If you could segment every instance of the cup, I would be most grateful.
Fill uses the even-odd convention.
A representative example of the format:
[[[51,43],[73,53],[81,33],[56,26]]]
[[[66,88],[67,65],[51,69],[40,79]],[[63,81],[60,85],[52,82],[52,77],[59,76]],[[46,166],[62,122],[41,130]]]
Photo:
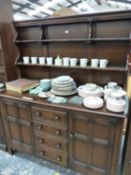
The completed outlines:
[[[33,64],[37,64],[37,57],[31,57],[31,63]]]
[[[47,57],[46,59],[47,65],[52,65],[53,63],[53,57]]]
[[[23,63],[25,64],[29,64],[29,57],[28,56],[24,56],[23,59]]]
[[[77,64],[77,58],[70,58],[70,66],[76,66]]]
[[[42,64],[40,65],[45,64],[45,57],[41,57],[37,58],[39,59],[39,64]]]
[[[91,59],[91,67],[98,67],[99,60],[97,59]]]
[[[106,59],[100,59],[99,61],[101,69],[102,68],[106,68],[108,63],[108,60]]]
[[[49,79],[44,79],[40,80],[40,87],[44,90],[42,91],[46,91],[50,89],[51,85],[51,80]]]
[[[86,58],[81,58],[80,61],[80,66],[82,67],[86,67],[88,62],[88,59]]]
[[[63,66],[69,66],[70,58],[68,57],[63,57]]]

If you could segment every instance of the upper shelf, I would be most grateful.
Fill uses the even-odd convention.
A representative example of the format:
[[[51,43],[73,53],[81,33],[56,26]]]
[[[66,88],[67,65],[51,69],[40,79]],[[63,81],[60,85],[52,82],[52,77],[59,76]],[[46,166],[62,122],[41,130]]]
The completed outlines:
[[[51,65],[43,64],[45,65],[35,64],[30,64],[32,63],[28,64],[24,64],[23,62],[16,62],[16,65],[21,66],[29,66],[33,67],[36,66],[43,67],[56,68],[60,68],[64,69],[62,68],[67,69],[76,69],[91,70],[97,70],[101,71],[99,70],[104,71],[115,71],[126,72],[128,70],[127,67],[117,66],[109,66],[105,68],[101,68],[99,67],[95,68],[90,66],[90,65],[85,66],[87,67],[82,67],[78,65],[76,66],[61,66]]]
[[[102,41],[130,41],[130,38],[128,37],[123,37],[117,38],[119,37],[114,38],[115,37],[111,38],[83,38],[69,39],[45,39],[31,40],[17,40],[17,39],[13,41],[16,43],[29,43],[40,42],[44,43],[53,42],[91,42],[95,41],[93,42],[97,41],[101,42]]]

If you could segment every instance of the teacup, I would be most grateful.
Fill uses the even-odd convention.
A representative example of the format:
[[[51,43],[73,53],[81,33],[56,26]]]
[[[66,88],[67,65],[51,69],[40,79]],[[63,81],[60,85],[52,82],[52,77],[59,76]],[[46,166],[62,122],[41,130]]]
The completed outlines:
[[[70,58],[71,57],[63,57],[63,66],[69,66]]]
[[[100,59],[99,61],[101,69],[102,68],[106,68],[108,63],[108,60],[106,59]]]
[[[47,57],[46,59],[47,65],[52,65],[53,63],[53,57]]]
[[[24,56],[23,59],[23,63],[25,64],[29,64],[29,56]]]
[[[51,85],[51,80],[49,79],[44,79],[40,80],[40,87],[44,90],[42,91],[46,91],[50,89]]]
[[[77,58],[70,58],[70,66],[76,66],[77,64]]]
[[[80,66],[82,67],[86,67],[88,62],[88,59],[86,58],[81,58],[80,61]]]
[[[55,65],[57,66],[61,66],[62,64],[62,59],[60,59],[56,58],[55,61]]]
[[[31,57],[31,63],[33,64],[37,64],[37,57]]]
[[[91,59],[91,67],[98,67],[99,59]]]
[[[38,58],[39,60],[39,64],[45,64],[45,57],[40,57]]]

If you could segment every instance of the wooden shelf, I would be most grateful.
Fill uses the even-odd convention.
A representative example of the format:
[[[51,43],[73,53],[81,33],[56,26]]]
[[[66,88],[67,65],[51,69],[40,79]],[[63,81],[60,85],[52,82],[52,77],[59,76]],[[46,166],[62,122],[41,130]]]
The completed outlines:
[[[35,66],[44,67],[55,68],[70,69],[80,69],[91,70],[106,71],[115,71],[126,72],[128,70],[127,67],[117,66],[110,66],[105,68],[101,68],[99,67],[95,68],[90,66],[83,67],[77,66],[60,66],[52,65],[48,65],[44,64],[46,65],[34,64],[29,63],[31,64],[25,64],[22,62],[17,62],[16,65],[21,66],[33,66],[31,67]]]
[[[95,41],[93,42],[98,41],[102,41],[100,42],[105,41],[128,41],[131,39],[127,37],[119,37],[121,38],[115,37],[117,38],[78,38],[74,39],[76,38],[72,39],[43,39],[39,40],[41,39],[35,40],[15,40],[15,43],[29,43],[40,42],[44,43],[53,42],[91,42]]]

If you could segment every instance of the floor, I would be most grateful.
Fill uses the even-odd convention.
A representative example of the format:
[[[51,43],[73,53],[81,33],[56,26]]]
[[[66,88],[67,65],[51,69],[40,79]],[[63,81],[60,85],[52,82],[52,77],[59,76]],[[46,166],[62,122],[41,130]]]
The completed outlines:
[[[36,158],[32,156],[27,155],[19,153],[15,153],[14,155],[11,155],[6,152],[2,150],[0,150],[0,175],[80,175],[80,174],[70,170],[71,169],[69,169],[55,165],[47,161],[44,161],[40,159]]]

